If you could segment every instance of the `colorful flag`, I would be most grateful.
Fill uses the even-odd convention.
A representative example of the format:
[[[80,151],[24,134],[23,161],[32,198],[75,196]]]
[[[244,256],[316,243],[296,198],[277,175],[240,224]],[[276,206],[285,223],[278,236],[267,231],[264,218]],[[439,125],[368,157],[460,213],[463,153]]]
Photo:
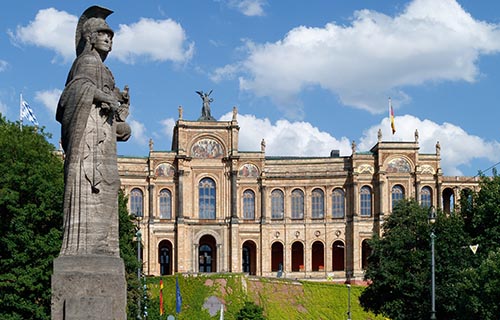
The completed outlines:
[[[160,279],[160,290],[159,294],[160,304],[160,315],[163,315],[163,308],[164,310],[163,305],[163,281],[164,280]]]
[[[178,279],[178,277],[176,277],[176,312],[179,313],[181,312],[182,300],[181,292],[180,289]]]
[[[20,96],[20,117],[21,123],[23,118],[25,118],[30,121],[35,125],[38,126],[39,124],[33,111],[27,102],[22,98],[22,93]]]
[[[391,126],[392,132],[393,135],[396,132],[394,118],[394,113],[392,105],[392,101],[390,97],[389,100],[389,114]]]

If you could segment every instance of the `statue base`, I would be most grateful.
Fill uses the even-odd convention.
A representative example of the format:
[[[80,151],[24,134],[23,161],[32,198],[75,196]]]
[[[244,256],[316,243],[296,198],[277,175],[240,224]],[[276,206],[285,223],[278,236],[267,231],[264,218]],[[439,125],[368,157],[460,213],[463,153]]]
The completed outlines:
[[[93,255],[83,256],[60,256],[54,260],[54,273],[52,277],[52,291],[51,320],[81,320],[85,319],[120,320],[126,320],[127,289],[123,259],[117,257]]]

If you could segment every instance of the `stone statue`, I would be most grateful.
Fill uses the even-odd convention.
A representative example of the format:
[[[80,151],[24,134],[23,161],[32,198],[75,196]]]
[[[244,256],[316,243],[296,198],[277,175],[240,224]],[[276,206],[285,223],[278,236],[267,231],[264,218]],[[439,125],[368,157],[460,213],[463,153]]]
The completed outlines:
[[[417,128],[415,131],[415,142],[417,142],[418,144],[419,138],[419,133]]]
[[[238,120],[237,119],[238,110],[236,106],[233,106],[232,115],[232,120],[234,121]]]
[[[382,140],[382,130],[379,128],[377,135],[378,139],[378,142],[381,142]]]
[[[62,145],[66,155],[65,166],[64,223],[64,235],[61,255],[92,254],[103,254],[119,256],[117,198],[120,182],[117,166],[116,141],[125,141],[130,137],[131,131],[124,119],[128,116],[129,104],[128,87],[123,92],[116,88],[112,72],[103,64],[112,47],[113,32],[104,19],[113,11],[95,6],[86,10],[79,20],[76,31],[76,58],[69,73],[64,90],[58,104],[56,118],[61,124]]]
[[[183,108],[184,107],[180,106],[178,108],[178,116],[179,120],[182,120],[183,116]]]
[[[202,91],[196,91],[201,98],[203,102],[202,110],[202,114],[198,121],[213,121],[217,120],[215,118],[211,116],[210,105],[211,102],[213,102],[213,98],[210,98],[210,94],[212,93],[212,89],[211,91],[207,93]]]
[[[261,152],[265,152],[266,147],[266,143],[265,139],[262,139],[261,142]]]
[[[103,64],[112,48],[113,32],[105,20],[113,11],[97,6],[93,6],[85,10],[78,22],[76,29],[76,58],[69,72],[64,90],[57,105],[56,120],[61,123],[61,143],[65,153],[64,172],[65,187],[64,194],[63,242],[59,257],[54,260],[54,272],[52,278],[52,294],[51,319],[126,319],[126,286],[124,265],[119,253],[118,210],[118,195],[120,180],[117,164],[116,141],[125,141],[130,137],[131,129],[125,120],[129,112],[129,97],[128,86],[122,91],[115,87],[113,73]]]
[[[352,152],[352,154],[355,154],[356,152],[357,146],[355,141],[353,140],[351,144]]]

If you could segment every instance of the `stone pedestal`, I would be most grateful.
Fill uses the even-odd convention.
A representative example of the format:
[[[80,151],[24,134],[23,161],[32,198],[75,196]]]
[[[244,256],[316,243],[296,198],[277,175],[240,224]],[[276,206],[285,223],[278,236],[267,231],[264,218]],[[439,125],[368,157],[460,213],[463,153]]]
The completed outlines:
[[[86,256],[61,256],[54,260],[54,273],[52,277],[52,297],[51,316],[52,320],[81,320],[85,319],[118,320],[126,320],[127,290],[123,260],[119,257],[92,255]]]

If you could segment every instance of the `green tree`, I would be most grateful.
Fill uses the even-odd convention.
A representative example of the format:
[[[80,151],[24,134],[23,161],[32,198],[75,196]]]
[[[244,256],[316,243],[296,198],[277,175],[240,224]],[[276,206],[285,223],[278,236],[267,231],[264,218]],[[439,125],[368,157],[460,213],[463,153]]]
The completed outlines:
[[[463,230],[463,219],[459,216],[453,216],[447,217],[438,211],[437,222],[433,226],[428,223],[428,208],[422,208],[415,200],[400,201],[383,225],[383,237],[375,236],[371,242],[372,254],[368,260],[368,266],[365,276],[371,283],[360,296],[360,303],[366,309],[393,319],[424,319],[429,317],[431,300],[430,285],[431,274],[430,269],[430,239],[431,227],[436,235],[436,301],[438,318],[445,319],[459,319],[459,310],[456,301],[461,294],[456,285],[460,280],[464,270],[470,263],[470,253],[462,248],[469,242]]]
[[[142,293],[137,275],[137,271],[140,264],[137,258],[137,242],[133,240],[137,229],[131,215],[128,213],[127,204],[128,199],[120,189],[119,196],[119,231],[120,253],[125,265],[127,285],[127,314],[129,319],[135,318],[138,313],[138,300],[142,298]]]
[[[50,319],[50,314],[52,261],[60,251],[62,231],[63,164],[61,157],[56,155],[54,147],[47,141],[48,135],[42,130],[27,126],[20,129],[18,124],[7,121],[0,115],[0,263],[0,319]]]
[[[464,270],[462,280],[459,286],[463,293],[459,302],[463,319],[469,318],[484,319],[498,319],[500,311],[500,269],[500,178],[494,170],[492,177],[481,176],[479,191],[465,190],[461,197],[461,213],[466,222],[465,229],[471,238],[471,244],[478,244],[478,249],[472,260],[472,268]]]
[[[62,157],[46,139],[50,136],[42,130],[27,126],[20,129],[18,124],[7,121],[0,115],[0,181],[0,319],[50,319],[51,291],[51,277],[53,270],[53,261],[60,252],[62,236],[62,228],[64,181]],[[131,319],[137,314],[137,300],[140,296],[137,275],[138,262],[136,254],[135,227],[127,210],[127,200],[121,191],[119,197],[120,252],[125,264],[128,292],[128,311]]]
[[[263,308],[255,304],[254,302],[250,301],[246,301],[243,306],[238,313],[236,317],[237,320],[265,320],[265,318],[263,315]]]

